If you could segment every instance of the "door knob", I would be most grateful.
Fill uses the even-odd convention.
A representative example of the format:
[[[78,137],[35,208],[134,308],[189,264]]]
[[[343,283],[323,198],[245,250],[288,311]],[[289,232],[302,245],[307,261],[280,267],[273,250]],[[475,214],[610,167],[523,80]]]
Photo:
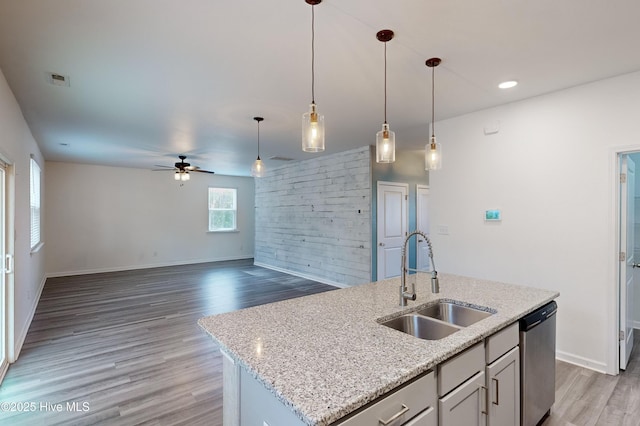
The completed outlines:
[[[632,266],[634,268],[640,268],[640,263],[633,263]]]
[[[386,245],[382,242],[380,242],[379,245],[380,246],[382,247]]]

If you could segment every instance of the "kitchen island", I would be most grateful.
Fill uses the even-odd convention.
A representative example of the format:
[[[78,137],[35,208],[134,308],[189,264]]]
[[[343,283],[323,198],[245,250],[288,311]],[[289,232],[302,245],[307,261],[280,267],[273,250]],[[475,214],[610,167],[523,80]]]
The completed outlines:
[[[330,425],[391,391],[431,370],[439,364],[510,325],[525,315],[559,296],[558,292],[440,273],[440,293],[431,294],[429,274],[415,274],[408,277],[407,282],[416,281],[417,299],[402,308],[398,303],[400,279],[396,278],[255,307],[200,319],[199,324],[219,344],[224,357],[224,406],[225,424],[237,424],[241,405],[251,401],[240,401],[240,373],[251,378],[272,396],[286,413],[306,425]],[[423,340],[385,326],[380,323],[440,300],[452,301],[490,311],[494,314],[439,340]]]

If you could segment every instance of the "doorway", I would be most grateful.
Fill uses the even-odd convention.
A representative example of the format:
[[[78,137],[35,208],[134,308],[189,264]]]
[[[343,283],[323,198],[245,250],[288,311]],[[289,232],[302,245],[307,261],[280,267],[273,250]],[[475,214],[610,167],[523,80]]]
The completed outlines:
[[[8,368],[9,361],[8,354],[9,341],[8,340],[8,331],[9,315],[7,276],[12,273],[12,257],[7,254],[7,208],[8,204],[7,199],[7,167],[5,163],[0,160],[0,258],[2,262],[0,277],[0,384]]]
[[[377,281],[393,277],[399,276],[401,272],[401,252],[407,232],[408,220],[408,183],[384,182],[379,181],[377,185]]]

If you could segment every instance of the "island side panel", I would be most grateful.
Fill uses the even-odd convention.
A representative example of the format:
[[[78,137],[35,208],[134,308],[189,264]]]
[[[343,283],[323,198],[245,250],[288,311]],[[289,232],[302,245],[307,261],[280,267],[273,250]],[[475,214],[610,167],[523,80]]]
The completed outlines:
[[[241,376],[240,388],[241,394],[240,414],[242,426],[305,426],[305,423],[301,420],[272,393],[253,377],[243,367],[240,374]],[[225,421],[224,426],[228,426]]]
[[[223,422],[224,426],[240,426],[240,367],[224,350],[220,350],[223,361]]]

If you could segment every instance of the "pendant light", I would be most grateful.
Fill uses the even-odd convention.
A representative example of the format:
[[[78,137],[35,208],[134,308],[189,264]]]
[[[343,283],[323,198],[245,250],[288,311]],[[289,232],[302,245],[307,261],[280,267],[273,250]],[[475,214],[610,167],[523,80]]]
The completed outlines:
[[[262,117],[255,117],[253,118],[257,123],[257,143],[258,153],[257,158],[253,164],[251,171],[251,175],[258,178],[263,177],[265,173],[265,168],[263,163],[260,157],[260,122],[265,119]]]
[[[311,78],[312,100],[309,111],[303,114],[302,119],[302,150],[306,152],[321,152],[325,150],[324,135],[324,116],[318,113],[315,102],[315,93],[314,89],[315,83],[315,73],[314,69],[315,63],[315,50],[314,46],[315,38],[315,18],[314,13],[315,5],[320,4],[322,0],[306,0],[304,1],[312,6],[312,18],[311,59]]]
[[[431,126],[432,134],[430,140],[426,145],[425,150],[425,156],[426,170],[438,170],[442,168],[442,152],[440,143],[436,143],[435,130],[435,111],[434,74],[434,70],[441,62],[441,58],[431,58],[426,61],[426,66],[431,68],[432,72],[432,109]]]
[[[385,29],[378,32],[376,36],[378,40],[384,43],[384,121],[381,131],[377,132],[376,137],[376,159],[377,163],[391,163],[395,161],[395,133],[389,130],[389,126],[387,122],[387,62],[386,43],[392,39],[395,33],[391,30]]]

